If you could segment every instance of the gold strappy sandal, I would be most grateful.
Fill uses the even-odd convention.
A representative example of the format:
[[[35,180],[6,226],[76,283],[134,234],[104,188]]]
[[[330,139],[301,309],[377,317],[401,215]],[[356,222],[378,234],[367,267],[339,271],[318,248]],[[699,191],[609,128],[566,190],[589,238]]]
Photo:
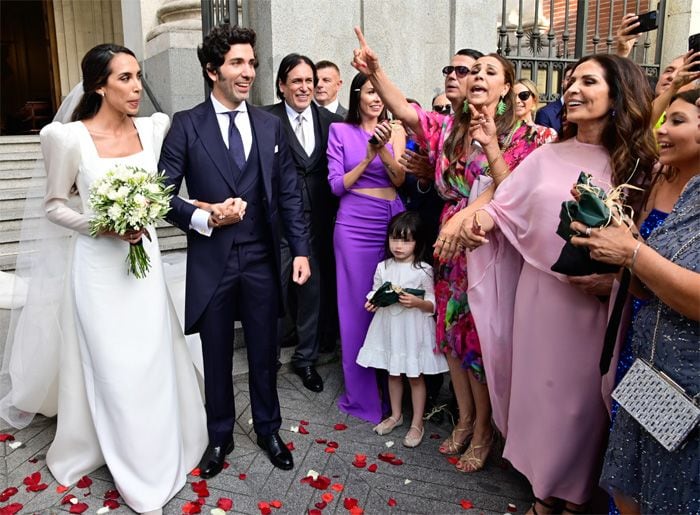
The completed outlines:
[[[444,455],[452,455],[461,454],[466,449],[473,434],[473,427],[465,428],[460,428],[455,426],[451,434],[439,447],[439,452]],[[456,438],[458,433],[467,433],[466,436],[462,442],[458,442]]]

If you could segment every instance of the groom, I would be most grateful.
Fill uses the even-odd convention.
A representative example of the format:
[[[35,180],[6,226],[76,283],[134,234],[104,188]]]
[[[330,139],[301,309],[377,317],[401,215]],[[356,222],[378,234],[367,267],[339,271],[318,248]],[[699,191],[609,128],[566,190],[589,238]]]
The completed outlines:
[[[286,470],[293,468],[292,455],[278,434],[281,422],[276,380],[276,327],[283,306],[280,291],[280,233],[283,229],[293,254],[293,281],[301,285],[310,277],[308,231],[304,220],[297,176],[279,119],[248,104],[247,99],[256,74],[255,31],[225,24],[212,29],[197,52],[204,76],[212,90],[210,98],[192,109],[175,114],[161,153],[159,169],[165,171],[168,185],[173,184],[177,193],[184,178],[191,202],[174,195],[168,219],[187,233],[188,247],[185,318],[185,334],[199,333],[202,341],[206,407],[209,445],[199,465],[201,478],[210,478],[222,471],[225,455],[234,450],[233,433],[235,418],[232,372],[234,321],[241,320],[247,349],[252,417],[258,445],[266,451],[273,465]]]

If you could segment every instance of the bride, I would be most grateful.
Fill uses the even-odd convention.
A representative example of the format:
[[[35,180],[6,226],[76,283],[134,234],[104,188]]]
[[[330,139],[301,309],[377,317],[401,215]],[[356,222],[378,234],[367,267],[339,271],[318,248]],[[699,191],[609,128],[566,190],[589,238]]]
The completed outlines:
[[[41,130],[41,145],[47,173],[47,185],[43,205],[47,220],[71,232],[65,281],[44,281],[60,291],[53,309],[32,311],[32,294],[8,342],[12,350],[3,367],[2,383],[10,384],[9,392],[0,403],[0,415],[15,426],[26,425],[34,413],[58,414],[56,434],[45,459],[56,481],[67,486],[106,463],[125,502],[137,512],[158,512],[185,485],[187,473],[195,467],[207,444],[205,414],[195,369],[167,293],[156,232],[152,227],[120,236],[110,231],[91,238],[89,229],[90,209],[87,202],[91,183],[120,163],[156,172],[159,151],[170,121],[166,115],[158,113],[148,118],[136,118],[142,89],[140,66],[129,48],[105,43],[90,50],[82,60],[83,92],[68,124],[54,122]],[[126,258],[129,245],[141,241],[150,258],[152,268],[143,280],[127,274]],[[76,187],[82,206],[82,213],[68,204]],[[53,347],[43,345],[56,326],[60,331]],[[46,304],[43,290],[36,304]]]

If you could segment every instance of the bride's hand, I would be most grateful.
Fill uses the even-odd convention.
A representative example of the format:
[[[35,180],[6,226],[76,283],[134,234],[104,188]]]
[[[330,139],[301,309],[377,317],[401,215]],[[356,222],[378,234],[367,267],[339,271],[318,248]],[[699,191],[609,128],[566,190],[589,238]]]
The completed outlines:
[[[150,241],[151,239],[150,234],[146,228],[142,228],[139,230],[130,230],[121,235],[114,231],[103,231],[101,235],[115,238],[120,239],[127,242],[131,244],[136,244],[140,242],[143,236],[146,236]]]

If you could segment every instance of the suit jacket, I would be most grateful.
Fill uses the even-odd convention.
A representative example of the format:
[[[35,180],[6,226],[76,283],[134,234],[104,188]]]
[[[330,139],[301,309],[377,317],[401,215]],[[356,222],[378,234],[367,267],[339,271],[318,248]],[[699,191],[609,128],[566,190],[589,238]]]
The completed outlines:
[[[537,111],[535,118],[535,124],[553,128],[558,132],[560,132],[562,127],[562,117],[563,105],[560,99],[549,103]]]
[[[308,156],[296,137],[285,108],[285,102],[276,103],[262,108],[278,117],[289,142],[293,161],[300,180],[301,193],[305,211],[310,212],[312,234],[316,237],[331,237],[333,220],[337,207],[338,200],[331,192],[328,180],[328,169],[327,146],[329,127],[331,123],[341,121],[343,119],[324,108],[320,108],[313,103],[311,105],[314,127],[316,145],[312,155]]]
[[[166,173],[166,184],[176,186],[167,219],[187,233],[188,249],[186,288],[185,327],[187,333],[197,332],[196,324],[216,289],[223,274],[227,259],[234,243],[232,226],[216,228],[208,238],[189,228],[194,206],[177,196],[184,178],[190,198],[213,203],[221,202],[229,197],[238,197],[229,162],[228,150],[223,140],[212,103],[209,99],[191,109],[176,113],[162,149],[159,166]],[[254,141],[258,149],[260,164],[258,172],[262,174],[263,206],[266,224],[263,229],[270,234],[262,235],[271,242],[271,257],[277,270],[276,276],[278,281],[280,276],[280,235],[284,229],[293,256],[309,256],[308,228],[304,220],[298,181],[285,135],[278,118],[247,104]],[[278,316],[283,311],[281,296],[277,301]]]
[[[338,115],[344,120],[348,113],[348,110],[339,103],[337,108],[336,110],[336,114]]]

